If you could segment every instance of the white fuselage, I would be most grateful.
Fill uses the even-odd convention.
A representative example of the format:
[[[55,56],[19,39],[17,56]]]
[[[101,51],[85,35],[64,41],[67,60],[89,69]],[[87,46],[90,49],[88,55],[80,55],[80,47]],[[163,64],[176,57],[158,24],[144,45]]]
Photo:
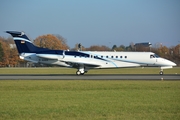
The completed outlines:
[[[20,55],[21,58],[26,60],[29,61],[36,63],[51,64],[58,65],[66,67],[73,67],[71,66],[72,64],[71,63],[75,64],[75,63],[79,64],[83,64],[87,68],[110,68],[129,67],[148,66],[156,66],[164,68],[169,68],[176,65],[176,64],[166,59],[158,57],[158,56],[151,52],[97,52],[81,51],[79,52],[89,54],[87,55],[82,56],[78,55],[66,55],[66,52],[69,52],[67,51],[65,51],[63,55],[44,54],[28,53],[24,53]]]
[[[177,65],[176,64],[166,59],[158,57],[157,55],[151,52],[101,52],[81,51],[74,51],[56,50],[52,50],[45,48],[35,46],[25,34],[24,32],[12,31],[5,31],[8,33],[12,35],[18,50],[19,55],[20,53],[20,58],[34,63],[39,63],[57,65],[65,67],[70,67],[78,69],[76,73],[78,75],[82,75],[88,71],[89,69],[96,68],[116,68],[129,67],[150,66],[156,66],[161,67],[160,75],[164,74],[163,73],[163,69],[170,68]]]

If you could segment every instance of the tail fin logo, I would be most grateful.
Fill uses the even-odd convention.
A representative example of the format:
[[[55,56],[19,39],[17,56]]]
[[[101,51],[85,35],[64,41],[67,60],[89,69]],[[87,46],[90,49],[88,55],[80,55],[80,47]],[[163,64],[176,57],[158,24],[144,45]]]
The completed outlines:
[[[24,44],[26,42],[23,40],[21,40],[21,44]]]

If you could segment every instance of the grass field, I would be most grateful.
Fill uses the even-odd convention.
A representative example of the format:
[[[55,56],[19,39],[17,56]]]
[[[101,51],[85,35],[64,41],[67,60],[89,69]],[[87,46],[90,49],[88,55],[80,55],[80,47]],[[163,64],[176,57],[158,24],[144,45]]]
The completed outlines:
[[[67,68],[57,67],[54,67],[50,68],[0,68],[0,74],[75,74],[77,70],[75,69]],[[127,68],[111,69],[95,69],[89,70],[87,74],[159,74],[160,68],[156,67],[144,68],[139,67],[141,68]],[[166,69],[164,70],[164,74],[180,74],[180,67],[176,67],[171,69]]]
[[[86,80],[70,80],[66,81],[60,80],[17,80],[2,80],[0,83],[0,120],[14,119],[21,120],[27,120],[31,119],[34,120],[38,119],[47,120],[51,119],[74,120],[92,120],[96,119],[105,120],[119,119],[132,120],[138,120],[142,119],[153,120],[157,119],[162,120],[180,120],[180,81],[122,81],[108,80],[104,81]]]
[[[38,119],[47,120],[51,119],[74,120],[111,120],[115,119],[136,120],[144,119],[151,120],[157,119],[162,120],[180,120],[180,81],[130,81],[102,80],[0,80],[0,120],[14,119],[17,120],[34,120]],[[58,68],[0,68],[0,74],[75,74],[76,69]],[[88,74],[159,74],[159,68],[126,68],[124,69],[112,69],[90,70]],[[174,68],[170,69],[164,70],[165,74],[180,74],[180,68]]]

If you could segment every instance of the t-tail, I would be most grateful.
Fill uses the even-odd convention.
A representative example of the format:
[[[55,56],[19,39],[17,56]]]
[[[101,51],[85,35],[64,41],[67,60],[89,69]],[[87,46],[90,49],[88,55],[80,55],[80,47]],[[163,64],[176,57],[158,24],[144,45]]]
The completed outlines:
[[[42,48],[35,46],[32,42],[26,35],[24,32],[12,31],[6,31],[6,33],[8,33],[12,35],[18,50],[19,54],[24,53],[35,53],[45,51],[49,50],[48,49],[44,48]]]

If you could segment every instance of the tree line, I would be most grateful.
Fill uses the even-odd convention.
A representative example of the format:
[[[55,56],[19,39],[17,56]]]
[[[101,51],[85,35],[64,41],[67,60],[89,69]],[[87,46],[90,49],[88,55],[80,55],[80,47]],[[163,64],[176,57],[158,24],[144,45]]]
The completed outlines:
[[[84,51],[142,51],[146,52],[149,51],[153,52],[157,54],[161,57],[168,59],[174,62],[179,66],[180,66],[180,44],[170,47],[164,46],[161,44],[156,44],[150,47],[142,46],[144,45],[135,46],[131,41],[130,45],[126,46],[122,45],[113,45],[112,48],[110,48],[104,45],[93,45],[87,48],[81,45],[80,47],[78,43],[77,43],[74,48],[70,48],[68,47],[66,39],[59,35],[49,34],[45,35],[43,35],[36,38],[33,42],[35,45],[40,47],[47,48],[55,50],[78,50],[80,49]],[[0,38],[0,67],[16,67],[21,65],[19,64],[26,64],[27,62],[23,60],[19,59],[18,52],[16,48],[16,46],[12,38],[12,37],[5,38],[1,37]]]

